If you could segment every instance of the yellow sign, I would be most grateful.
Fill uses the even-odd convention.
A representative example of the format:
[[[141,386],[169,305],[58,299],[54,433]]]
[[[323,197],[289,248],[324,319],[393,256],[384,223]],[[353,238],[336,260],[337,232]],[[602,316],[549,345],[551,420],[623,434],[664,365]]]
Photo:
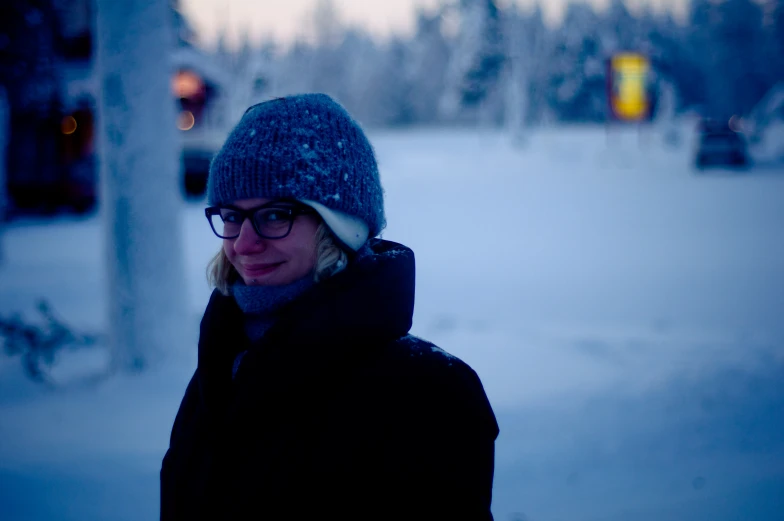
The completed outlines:
[[[610,98],[612,112],[616,118],[624,120],[638,120],[645,119],[648,115],[650,102],[647,89],[648,77],[650,70],[650,63],[646,56],[635,53],[621,53],[613,56],[611,60],[611,72],[612,76]]]

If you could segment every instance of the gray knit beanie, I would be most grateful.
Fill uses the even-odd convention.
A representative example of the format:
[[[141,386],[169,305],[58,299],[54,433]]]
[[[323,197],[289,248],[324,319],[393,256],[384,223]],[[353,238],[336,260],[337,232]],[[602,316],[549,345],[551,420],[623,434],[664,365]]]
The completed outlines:
[[[302,94],[263,102],[250,108],[233,130],[211,164],[207,187],[208,204],[213,205],[227,204],[236,200],[250,198],[291,198],[321,206],[360,220],[368,226],[368,238],[375,237],[385,226],[383,195],[374,151],[363,131],[342,106],[325,94]]]

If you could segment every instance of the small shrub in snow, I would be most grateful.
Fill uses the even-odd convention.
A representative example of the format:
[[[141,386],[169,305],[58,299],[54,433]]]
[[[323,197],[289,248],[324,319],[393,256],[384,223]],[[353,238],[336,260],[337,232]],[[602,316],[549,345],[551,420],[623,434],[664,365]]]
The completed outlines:
[[[0,317],[0,341],[6,355],[10,357],[20,356],[25,374],[33,381],[50,384],[49,372],[55,363],[58,353],[65,350],[87,348],[97,345],[98,336],[76,333],[56,317],[49,304],[45,301],[39,301],[37,308],[43,320],[38,323],[27,323],[17,314],[10,317]]]

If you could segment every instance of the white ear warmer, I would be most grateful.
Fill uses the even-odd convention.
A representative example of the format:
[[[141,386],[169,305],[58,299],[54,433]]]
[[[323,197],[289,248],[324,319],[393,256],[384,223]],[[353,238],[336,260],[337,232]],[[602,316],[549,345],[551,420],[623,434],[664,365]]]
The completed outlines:
[[[301,200],[301,202],[313,208],[321,216],[323,220],[333,233],[346,245],[356,251],[368,240],[369,228],[365,222],[358,218],[336,210],[331,209],[318,202],[307,200]]]

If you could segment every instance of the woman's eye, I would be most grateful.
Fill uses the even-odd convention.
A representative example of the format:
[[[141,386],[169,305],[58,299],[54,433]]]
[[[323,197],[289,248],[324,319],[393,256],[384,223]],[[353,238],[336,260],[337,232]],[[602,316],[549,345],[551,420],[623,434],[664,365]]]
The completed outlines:
[[[225,211],[221,213],[222,220],[226,223],[238,223],[241,219],[240,215],[237,212]]]
[[[289,219],[289,212],[282,210],[270,210],[265,212],[263,216],[263,220],[269,222],[273,222],[284,221]]]

